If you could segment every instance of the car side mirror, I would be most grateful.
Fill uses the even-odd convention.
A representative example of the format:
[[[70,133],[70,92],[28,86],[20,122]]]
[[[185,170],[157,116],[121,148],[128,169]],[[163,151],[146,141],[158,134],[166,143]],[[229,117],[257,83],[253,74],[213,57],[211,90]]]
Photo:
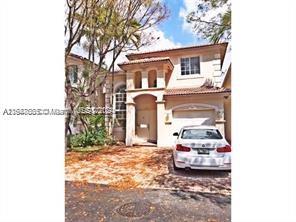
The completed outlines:
[[[178,132],[175,132],[174,134],[173,132],[173,136],[179,136]]]

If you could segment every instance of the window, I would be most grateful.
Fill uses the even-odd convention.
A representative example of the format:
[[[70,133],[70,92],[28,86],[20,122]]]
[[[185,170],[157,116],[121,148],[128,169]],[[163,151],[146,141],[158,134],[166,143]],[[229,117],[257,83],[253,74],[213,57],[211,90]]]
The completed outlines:
[[[118,87],[115,92],[115,126],[125,127],[126,117],[126,103],[125,105],[126,99],[126,93],[125,91],[126,87],[127,86],[123,85],[119,87]]]
[[[77,83],[78,79],[78,66],[76,65],[72,65],[68,67],[69,78],[71,83],[72,84],[73,84]]]
[[[191,57],[189,58],[181,58],[181,75],[187,75],[196,74],[200,74],[200,57]]]
[[[215,129],[184,129],[181,136],[182,139],[221,139],[223,138],[219,131]]]
[[[157,74],[155,70],[151,71],[148,73],[148,87],[151,88],[157,87]]]

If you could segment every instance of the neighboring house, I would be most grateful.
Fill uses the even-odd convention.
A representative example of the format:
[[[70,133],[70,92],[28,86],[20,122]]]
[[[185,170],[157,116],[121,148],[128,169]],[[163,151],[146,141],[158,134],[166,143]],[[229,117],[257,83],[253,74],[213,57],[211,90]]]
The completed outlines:
[[[115,139],[124,141],[129,146],[137,144],[153,143],[159,146],[170,146],[174,139],[172,134],[179,131],[182,126],[195,124],[214,125],[218,127],[223,134],[228,133],[227,128],[227,119],[225,115],[225,105],[230,97],[230,85],[224,84],[229,80],[225,80],[224,75],[221,70],[227,47],[226,43],[208,45],[187,47],[149,52],[128,54],[127,57],[129,61],[119,64],[121,71],[115,71],[114,78],[113,108],[115,112],[113,116],[114,123],[114,129],[109,131],[113,134]],[[111,84],[111,73],[107,78],[102,90],[102,96],[97,98],[105,107],[110,107],[112,95]]]
[[[90,65],[90,61],[88,59],[78,55],[74,54],[71,53],[67,58],[66,62],[66,66],[69,77],[70,82],[73,87],[77,87],[81,85],[81,81],[83,81],[83,72],[86,71],[86,66]],[[99,88],[93,95],[91,98],[86,98],[89,100],[95,101],[98,106],[102,107],[105,105],[104,96],[103,91],[102,93],[102,88]],[[81,122],[80,121],[76,121],[75,120],[74,125],[70,125],[71,131],[74,134],[79,133],[83,131],[83,127]],[[103,76],[99,76],[99,79],[103,79]]]
[[[78,83],[79,81],[83,81],[83,73],[85,70],[86,66],[90,64],[89,60],[87,58],[71,53],[68,57],[66,61],[67,71],[68,69],[71,85],[75,87],[79,85]],[[105,105],[104,96],[102,89],[103,88],[99,88],[94,94],[91,100],[96,100],[96,104],[99,106],[103,106]],[[103,81],[104,76],[103,75],[99,75],[99,81]],[[93,65],[97,66],[96,64]]]

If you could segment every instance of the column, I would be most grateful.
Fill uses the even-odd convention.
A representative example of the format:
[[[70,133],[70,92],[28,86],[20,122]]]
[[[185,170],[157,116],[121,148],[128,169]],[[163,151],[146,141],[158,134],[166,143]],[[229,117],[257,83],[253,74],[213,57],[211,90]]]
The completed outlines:
[[[166,133],[165,126],[165,101],[163,100],[159,101],[156,101],[157,105],[157,145],[158,147],[165,146],[166,146],[166,138],[165,131]]]
[[[163,68],[162,69],[158,69],[157,72],[157,87],[160,88],[165,88],[165,72]]]
[[[134,77],[134,73],[130,72],[128,72],[126,76],[127,76],[126,79],[126,88],[127,90],[134,89],[135,89]]]
[[[214,58],[212,62],[214,71],[213,75],[214,77],[218,77],[221,76],[221,61],[220,54],[216,54],[215,53]]]
[[[135,136],[135,103],[133,102],[126,102],[126,146],[132,146],[133,144],[133,139]]]
[[[144,69],[141,73],[142,88],[143,89],[148,89],[148,72],[145,70]]]
[[[212,62],[213,66],[213,71],[214,83],[217,84],[221,82],[221,61],[220,54],[216,54],[215,53],[214,58]]]
[[[216,114],[216,118],[215,125],[224,137],[225,135],[225,124],[226,122],[224,118],[224,109],[220,109],[215,112],[217,112]]]

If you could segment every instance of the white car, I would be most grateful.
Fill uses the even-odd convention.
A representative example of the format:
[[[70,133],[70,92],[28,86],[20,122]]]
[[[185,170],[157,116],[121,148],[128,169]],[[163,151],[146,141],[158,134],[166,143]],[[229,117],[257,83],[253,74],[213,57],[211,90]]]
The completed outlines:
[[[206,126],[197,125],[193,126],[185,126],[181,129],[179,133],[172,134],[177,137],[173,149],[173,163],[176,170],[181,168],[190,169],[222,170],[231,170],[231,147],[229,144],[216,127],[212,126]]]

